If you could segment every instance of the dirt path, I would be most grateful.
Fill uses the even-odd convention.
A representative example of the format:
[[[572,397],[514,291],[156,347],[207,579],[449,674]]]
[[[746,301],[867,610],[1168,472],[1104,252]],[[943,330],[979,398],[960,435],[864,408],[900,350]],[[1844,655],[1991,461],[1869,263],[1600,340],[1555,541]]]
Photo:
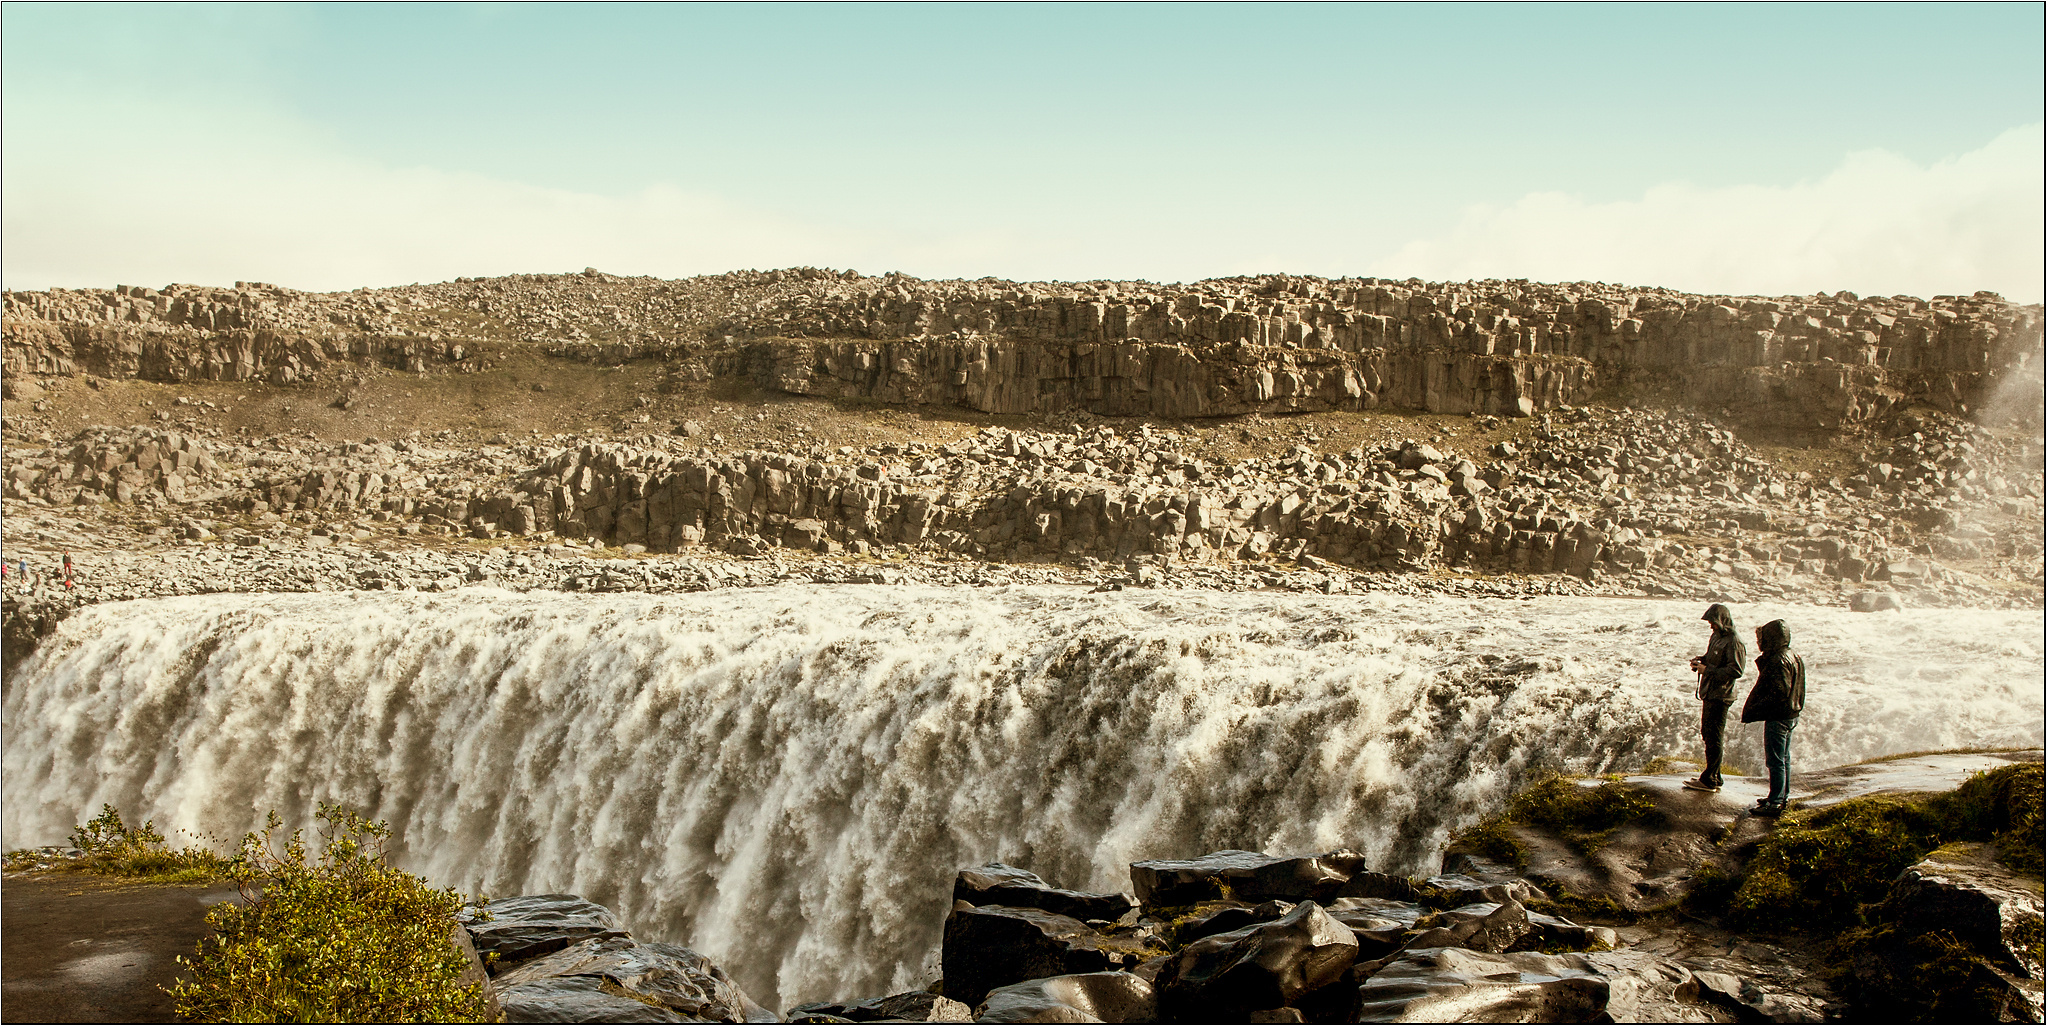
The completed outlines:
[[[171,984],[181,969],[173,957],[193,954],[200,938],[209,932],[203,918],[206,906],[239,897],[232,887],[141,885],[77,874],[10,875],[0,885],[0,1018],[10,1023],[161,1023],[173,1020],[172,1000],[158,986]]]

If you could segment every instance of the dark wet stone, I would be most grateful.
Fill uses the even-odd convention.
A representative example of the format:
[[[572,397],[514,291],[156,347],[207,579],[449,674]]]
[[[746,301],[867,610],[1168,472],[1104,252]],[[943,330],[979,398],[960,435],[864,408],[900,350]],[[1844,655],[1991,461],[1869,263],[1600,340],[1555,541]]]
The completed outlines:
[[[979,1004],[994,988],[1038,978],[1124,969],[1127,956],[1096,930],[1073,918],[1032,908],[997,906],[974,907],[957,902],[945,925],[941,957],[947,995],[970,1005]]]
[[[1251,1012],[1297,1005],[1304,997],[1339,982],[1349,972],[1359,947],[1351,931],[1313,902],[1304,902],[1279,919],[1196,940],[1175,954],[1156,980],[1162,1017],[1168,1020],[1216,1022],[1246,1019]]]
[[[575,895],[549,894],[503,898],[488,903],[489,921],[478,921],[473,907],[466,907],[459,916],[480,955],[497,954],[500,967],[565,949],[574,943],[594,938],[620,938],[628,936],[611,910]]]
[[[886,1021],[971,1023],[973,1009],[962,1002],[926,991],[915,991],[884,997],[838,1003],[830,1002],[808,1003],[794,1007],[788,1012],[790,1022],[863,1022]],[[830,1017],[829,1021],[815,1018]]]
[[[1140,902],[1149,907],[1186,905],[1212,898],[1235,898],[1249,902],[1271,900],[1326,902],[1333,899],[1363,864],[1363,856],[1347,849],[1316,856],[1279,857],[1241,850],[1223,850],[1189,860],[1157,860],[1132,863],[1130,869],[1133,885]]]
[[[549,977],[499,990],[498,998],[508,1023],[589,1024],[678,1024],[692,1021],[662,1006],[652,1005],[607,991],[603,979],[591,977]]]
[[[1728,1022],[1730,1012],[1707,994],[1691,970],[1667,960],[1635,952],[1541,954],[1532,952],[1484,953],[1458,948],[1413,948],[1376,969],[1360,986],[1357,1023],[1417,1022],[1546,1023],[1635,1022]]]
[[[1116,920],[1136,906],[1136,901],[1129,895],[1092,893],[1055,888],[1030,872],[1001,863],[990,863],[960,871],[954,886],[953,899],[977,905],[998,905],[1041,909],[1082,920]]]
[[[621,937],[587,940],[502,973],[496,980],[500,989],[572,977],[588,978],[604,982],[607,992],[662,1006],[699,1022],[775,1022],[774,1014],[753,1002],[724,971],[706,957],[687,948],[664,943],[643,943]]]
[[[1158,1021],[1155,992],[1150,982],[1128,972],[1102,972],[1035,979],[992,990],[976,1012],[975,1023],[1146,1023]]]

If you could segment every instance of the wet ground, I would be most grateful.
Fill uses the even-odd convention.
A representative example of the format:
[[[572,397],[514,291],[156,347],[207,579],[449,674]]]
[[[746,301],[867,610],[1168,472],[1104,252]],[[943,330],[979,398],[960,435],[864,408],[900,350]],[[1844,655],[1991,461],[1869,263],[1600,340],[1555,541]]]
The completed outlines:
[[[207,906],[239,897],[233,888],[220,885],[146,885],[75,874],[9,875],[0,886],[0,1020],[10,1023],[166,1023],[174,1019],[172,999],[162,989],[178,977],[177,955],[192,956],[200,939],[210,932],[203,918]]]

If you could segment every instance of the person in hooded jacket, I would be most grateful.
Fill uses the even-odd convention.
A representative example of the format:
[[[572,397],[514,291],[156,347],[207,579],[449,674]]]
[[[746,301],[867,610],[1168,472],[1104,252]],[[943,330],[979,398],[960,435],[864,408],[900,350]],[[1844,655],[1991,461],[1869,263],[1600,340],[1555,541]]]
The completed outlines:
[[[1684,782],[1686,788],[1703,791],[1718,791],[1722,784],[1721,766],[1726,718],[1735,697],[1735,682],[1743,675],[1747,654],[1734,625],[1730,611],[1723,604],[1713,604],[1700,619],[1709,622],[1713,630],[1705,653],[1691,660],[1691,666],[1698,676],[1696,695],[1702,702],[1701,729],[1705,752],[1703,769],[1698,778]]]
[[[1781,620],[1775,620],[1757,629],[1757,639],[1761,652],[1756,661],[1758,676],[1742,710],[1742,723],[1764,723],[1764,746],[1771,791],[1754,809],[1758,815],[1775,816],[1783,812],[1789,798],[1790,742],[1804,705],[1806,681],[1803,660],[1791,651],[1790,628]]]

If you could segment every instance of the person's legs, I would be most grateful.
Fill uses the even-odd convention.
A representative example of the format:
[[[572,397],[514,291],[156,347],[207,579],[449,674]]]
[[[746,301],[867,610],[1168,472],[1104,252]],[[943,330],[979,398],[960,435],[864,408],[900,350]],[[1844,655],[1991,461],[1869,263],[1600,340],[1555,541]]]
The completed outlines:
[[[1788,719],[1765,721],[1764,749],[1770,782],[1770,791],[1764,803],[1774,806],[1783,806],[1789,798],[1790,739],[1798,721],[1796,716]]]
[[[1723,754],[1723,741],[1729,704],[1710,700],[1703,702],[1701,728],[1704,746],[1704,766],[1699,778],[1700,783],[1713,787],[1720,787],[1723,783],[1721,769]]]

